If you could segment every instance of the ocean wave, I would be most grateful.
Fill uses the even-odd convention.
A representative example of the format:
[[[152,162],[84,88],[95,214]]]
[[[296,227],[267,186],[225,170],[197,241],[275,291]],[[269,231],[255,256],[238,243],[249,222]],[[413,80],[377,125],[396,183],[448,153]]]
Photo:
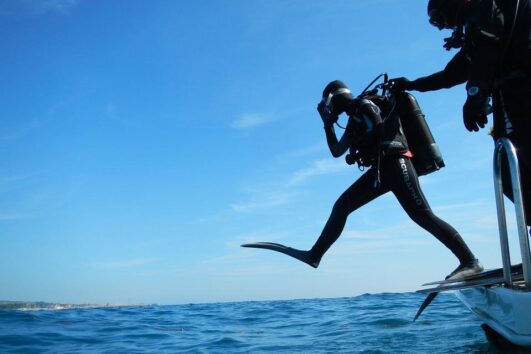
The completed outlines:
[[[0,302],[0,353],[54,352],[137,353],[143,354],[190,353],[354,353],[498,353],[488,344],[480,327],[480,322],[451,295],[441,294],[417,322],[411,321],[424,296],[413,293],[387,294],[366,294],[351,298],[317,299],[162,306],[152,305],[140,306],[80,305],[55,304],[40,302]]]

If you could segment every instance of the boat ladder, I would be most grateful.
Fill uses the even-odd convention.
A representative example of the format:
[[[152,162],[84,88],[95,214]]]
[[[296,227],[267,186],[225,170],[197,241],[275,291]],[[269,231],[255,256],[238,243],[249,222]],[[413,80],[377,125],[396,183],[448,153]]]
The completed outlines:
[[[504,281],[507,287],[524,287],[531,290],[531,256],[523,198],[521,188],[521,180],[518,160],[514,146],[508,138],[501,138],[497,140],[494,153],[494,182],[499,231],[503,269],[503,273]],[[513,276],[511,270],[511,264],[505,208],[503,192],[501,165],[502,153],[506,154],[510,174],[516,217],[522,262],[523,280],[523,284],[519,282],[518,285],[513,280]]]

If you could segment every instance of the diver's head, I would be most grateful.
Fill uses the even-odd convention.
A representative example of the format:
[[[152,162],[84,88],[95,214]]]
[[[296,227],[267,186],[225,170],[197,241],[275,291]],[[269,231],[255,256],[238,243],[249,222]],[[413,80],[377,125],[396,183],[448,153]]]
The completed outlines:
[[[440,29],[453,29],[464,24],[469,16],[469,11],[472,0],[429,0],[427,8],[430,23]]]
[[[349,105],[349,103],[353,101],[353,97],[351,92],[347,86],[340,80],[336,80],[331,82],[327,85],[323,91],[321,104],[322,103],[329,114],[337,116],[346,111]]]

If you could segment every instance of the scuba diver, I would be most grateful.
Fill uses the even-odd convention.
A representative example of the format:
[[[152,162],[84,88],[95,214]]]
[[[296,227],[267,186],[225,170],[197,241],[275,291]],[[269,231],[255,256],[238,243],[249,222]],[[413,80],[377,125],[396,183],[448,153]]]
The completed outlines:
[[[319,266],[322,257],[343,232],[349,214],[378,197],[390,191],[394,194],[405,211],[412,220],[433,235],[451,251],[459,259],[459,266],[446,278],[457,279],[480,272],[483,268],[457,231],[451,226],[433,213],[420,187],[417,172],[412,161],[412,155],[402,128],[396,102],[392,102],[385,96],[377,95],[377,89],[354,98],[346,85],[341,81],[336,80],[327,85],[322,94],[322,99],[317,108],[323,122],[328,146],[332,155],[336,158],[346,154],[345,159],[348,164],[357,164],[361,167],[370,168],[337,199],[321,234],[311,249],[307,251],[296,249],[275,243],[261,242],[241,245],[242,247],[261,248],[277,251],[291,256],[315,268]],[[347,113],[348,121],[344,132],[339,141],[333,127],[341,113]]]
[[[429,0],[427,9],[430,23],[440,29],[453,29],[452,37],[446,38],[444,47],[448,50],[455,48],[460,49],[442,71],[411,81],[403,77],[390,80],[395,89],[422,92],[449,88],[466,82],[467,99],[463,107],[463,121],[467,130],[476,132],[487,124],[487,116],[492,110],[493,116],[493,126],[492,135],[495,141],[501,137],[508,137],[515,147],[519,162],[525,211],[527,222],[531,226],[531,139],[529,135],[531,128],[531,5],[529,0]],[[510,199],[514,201],[506,156],[502,154],[502,177],[504,193]],[[492,97],[492,108],[488,99]]]

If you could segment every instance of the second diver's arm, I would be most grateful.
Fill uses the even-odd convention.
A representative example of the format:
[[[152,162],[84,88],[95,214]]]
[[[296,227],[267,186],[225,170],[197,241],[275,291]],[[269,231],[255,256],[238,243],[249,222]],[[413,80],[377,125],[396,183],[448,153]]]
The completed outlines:
[[[446,88],[450,88],[466,82],[468,77],[468,62],[464,50],[460,50],[450,61],[443,70],[428,76],[419,78],[411,82],[412,87],[413,89],[421,92],[432,91]]]
[[[468,27],[469,54],[471,63],[468,75],[468,83],[467,88],[475,86],[481,89],[483,94],[487,96],[492,93],[495,76],[500,68],[505,52],[505,43],[510,38],[502,39],[507,36],[505,33],[505,18],[494,1],[485,1],[478,4],[477,16],[474,17]]]

